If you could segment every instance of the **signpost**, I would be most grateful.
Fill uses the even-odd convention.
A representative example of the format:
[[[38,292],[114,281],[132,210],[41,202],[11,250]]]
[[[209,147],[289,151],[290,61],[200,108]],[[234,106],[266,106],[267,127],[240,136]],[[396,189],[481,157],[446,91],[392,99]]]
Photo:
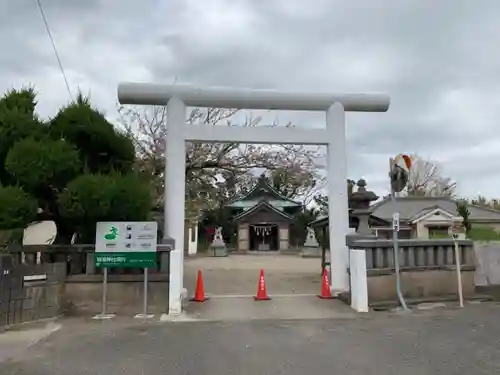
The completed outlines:
[[[391,199],[396,207],[396,194],[402,191],[407,185],[412,162],[410,157],[408,155],[400,154],[393,158],[391,158],[389,162],[389,167],[390,171],[389,174],[391,189]],[[394,261],[396,277],[396,289],[397,295],[403,309],[403,310],[407,311],[408,309],[401,290],[401,282],[399,266],[399,249],[398,234],[400,225],[399,220],[399,212],[393,212],[393,221],[392,225],[393,231],[393,239]]]
[[[96,267],[103,268],[103,288],[102,313],[93,318],[98,319],[109,319],[115,315],[106,313],[108,268],[123,268],[138,267],[144,269],[144,289],[143,312],[135,316],[139,318],[148,318],[153,316],[147,314],[148,296],[148,268],[156,267],[157,263],[157,222],[98,222],[96,228],[96,239],[94,260]]]
[[[457,240],[461,239],[465,239],[465,228],[463,224],[462,220],[453,220],[452,225],[452,236],[454,243],[455,261],[456,265],[457,279],[457,283],[460,307],[464,307],[463,290],[462,286],[461,269],[461,261],[459,245]]]

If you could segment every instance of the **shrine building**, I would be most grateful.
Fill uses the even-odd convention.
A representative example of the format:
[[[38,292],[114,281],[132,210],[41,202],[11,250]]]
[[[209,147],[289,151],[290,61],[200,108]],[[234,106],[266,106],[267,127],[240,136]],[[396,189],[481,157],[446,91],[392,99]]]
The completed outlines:
[[[261,175],[255,186],[246,194],[233,200],[225,206],[230,210],[233,215],[233,219],[237,224],[237,251],[241,252],[254,251],[287,251],[289,248],[289,234],[290,226],[294,219],[294,215],[301,210],[302,204],[285,197],[272,187],[265,176]]]

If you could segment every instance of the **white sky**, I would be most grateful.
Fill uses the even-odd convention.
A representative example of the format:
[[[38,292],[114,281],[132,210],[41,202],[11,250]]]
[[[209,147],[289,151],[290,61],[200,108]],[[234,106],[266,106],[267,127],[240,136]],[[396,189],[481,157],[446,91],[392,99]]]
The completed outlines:
[[[413,0],[317,0],[310,2],[295,0],[258,1],[254,0],[42,0],[47,17],[72,89],[89,93],[94,104],[112,117],[116,118],[116,87],[119,81],[141,81],[172,82],[176,76],[178,81],[200,85],[225,85],[242,87],[344,92],[385,91],[392,96],[390,112],[383,114],[348,114],[349,178],[365,177],[370,188],[381,194],[386,191],[387,157],[400,152],[417,153],[442,162],[445,173],[458,181],[459,194],[470,196],[482,194],[499,198],[500,172],[500,131],[496,129],[500,116],[500,22],[500,1],[496,0]],[[30,0],[0,1],[0,87],[2,91],[30,83],[39,90],[39,112],[44,117],[53,115],[69,98],[35,1]],[[277,113],[281,122],[293,121],[298,126],[322,126],[322,117],[316,113]]]

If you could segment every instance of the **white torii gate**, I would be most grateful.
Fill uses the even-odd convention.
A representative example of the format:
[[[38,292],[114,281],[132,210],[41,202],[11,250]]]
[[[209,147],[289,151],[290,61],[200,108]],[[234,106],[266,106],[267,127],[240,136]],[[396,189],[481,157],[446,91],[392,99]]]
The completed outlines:
[[[165,222],[164,235],[175,239],[176,248],[170,255],[169,315],[181,314],[181,295],[183,286],[184,229],[185,183],[185,141],[215,142],[233,142],[263,144],[290,144],[327,145],[328,200],[329,218],[329,240],[331,263],[331,286],[334,291],[345,291],[349,289],[348,274],[348,250],[344,239],[349,231],[347,192],[346,128],[345,111],[384,112],[388,110],[390,99],[386,94],[339,94],[280,92],[272,90],[258,90],[216,87],[202,88],[177,84],[171,85],[132,83],[121,83],[118,87],[118,99],[121,104],[152,105],[167,105],[167,127],[165,175],[165,205],[164,210]],[[186,125],[186,106],[202,107],[284,110],[326,111],[326,128],[315,129],[268,127],[220,127],[209,125]]]

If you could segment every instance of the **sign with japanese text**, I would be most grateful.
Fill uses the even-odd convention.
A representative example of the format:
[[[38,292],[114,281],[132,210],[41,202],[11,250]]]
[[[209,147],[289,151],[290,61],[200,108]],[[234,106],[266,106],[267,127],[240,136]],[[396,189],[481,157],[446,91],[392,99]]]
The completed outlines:
[[[103,268],[133,267],[146,268],[155,267],[157,263],[157,222],[98,222],[96,228],[96,234],[95,253],[94,258],[96,267]]]

